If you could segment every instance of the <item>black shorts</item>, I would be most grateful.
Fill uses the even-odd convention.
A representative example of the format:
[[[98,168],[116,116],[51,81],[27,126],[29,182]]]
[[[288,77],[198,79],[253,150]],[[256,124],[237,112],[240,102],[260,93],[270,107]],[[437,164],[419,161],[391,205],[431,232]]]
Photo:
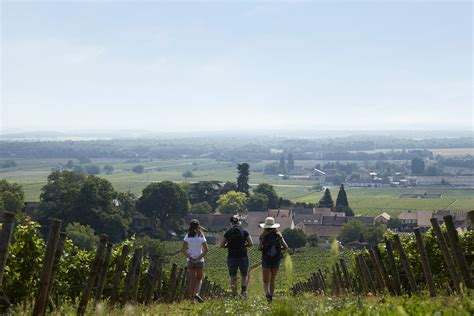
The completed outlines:
[[[269,269],[279,269],[281,262],[281,260],[279,260],[276,262],[269,263],[264,260],[262,260],[262,268]]]
[[[228,256],[227,262],[229,273],[230,276],[233,277],[237,276],[237,271],[240,270],[241,275],[247,275],[249,266],[249,262],[248,257],[234,258],[229,258]]]

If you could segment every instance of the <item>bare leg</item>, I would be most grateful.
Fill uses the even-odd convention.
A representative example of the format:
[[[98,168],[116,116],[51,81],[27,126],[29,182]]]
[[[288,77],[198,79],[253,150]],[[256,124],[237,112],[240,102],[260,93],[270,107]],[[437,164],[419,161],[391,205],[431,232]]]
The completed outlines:
[[[196,282],[194,293],[195,295],[199,295],[199,293],[201,289],[203,274],[203,269],[201,268],[196,268],[196,278],[195,282]]]
[[[189,297],[193,297],[195,292],[196,280],[196,269],[194,268],[188,268],[189,278],[189,287],[188,291],[189,293]]]
[[[271,270],[272,269],[262,268],[263,286],[265,295],[269,295],[271,294],[269,284],[270,286]]]
[[[275,286],[275,281],[278,270],[278,268],[273,268],[271,269],[270,284],[270,293],[273,297],[274,294]]]

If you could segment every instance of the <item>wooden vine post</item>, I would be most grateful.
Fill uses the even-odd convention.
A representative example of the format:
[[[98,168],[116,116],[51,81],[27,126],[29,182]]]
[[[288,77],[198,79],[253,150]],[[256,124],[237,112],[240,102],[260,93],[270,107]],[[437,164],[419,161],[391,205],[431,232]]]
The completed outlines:
[[[460,293],[460,284],[461,280],[459,275],[455,267],[454,262],[452,258],[448,248],[447,243],[444,237],[438,222],[436,218],[431,218],[430,220],[436,237],[445,262],[452,279],[453,283],[453,287],[456,292]]]
[[[419,228],[418,227],[414,229],[414,232],[416,239],[417,246],[420,254],[420,257],[424,274],[428,289],[431,297],[435,297],[436,295],[436,291],[429,263],[429,261],[423,240],[422,235]]]
[[[385,285],[390,292],[390,293],[395,294],[395,292],[391,281],[388,273],[383,262],[383,261],[379,248],[376,246],[372,249],[379,268],[382,274],[382,275]]]
[[[111,256],[113,243],[108,242],[106,248],[105,257],[101,266],[98,278],[96,291],[95,294],[95,299],[96,305],[101,299],[105,283],[106,276]]]
[[[378,287],[381,290],[379,291],[384,291],[385,286],[384,285],[384,281],[382,275],[381,268],[380,268],[376,259],[375,256],[373,249],[372,249],[370,250],[369,251],[369,255],[373,266],[374,266],[376,282]]]
[[[132,259],[125,281],[124,295],[123,299],[122,304],[123,305],[134,299],[134,291],[135,281],[138,277],[136,273],[139,270],[142,253],[143,249],[140,247],[136,249],[135,250]]]
[[[347,265],[344,259],[343,258],[339,258],[342,271],[344,276],[344,280],[345,286],[349,292],[351,289],[351,284],[349,271],[347,267]]]
[[[2,230],[0,236],[0,288],[3,288],[3,277],[6,264],[8,256],[8,248],[11,241],[14,223],[15,214],[10,212],[4,212],[4,221],[2,224]]]
[[[78,315],[84,315],[87,307],[88,302],[91,296],[94,284],[99,273],[100,269],[104,256],[106,248],[106,244],[109,237],[103,233],[100,237],[99,243],[96,250],[96,254],[92,263],[89,273],[87,281],[82,293],[77,312]]]
[[[418,290],[417,286],[412,270],[411,270],[407,256],[400,239],[398,234],[394,234],[393,239],[394,237],[395,246],[397,249],[400,255],[400,259],[404,269],[409,282],[410,287],[412,291],[413,292],[417,292]]]
[[[45,312],[48,299],[49,285],[51,281],[51,278],[54,261],[55,254],[59,241],[61,226],[61,220],[57,219],[52,219],[44,258],[42,270],[40,276],[39,289],[37,297],[35,303],[32,315],[36,316],[39,315],[43,315]]]
[[[59,263],[64,251],[66,239],[66,233],[61,231],[59,241],[56,250],[50,280],[48,290],[48,297],[49,297],[53,287],[56,274],[59,269]]]
[[[443,217],[444,218],[450,244],[454,254],[455,261],[459,270],[460,271],[465,284],[467,288],[472,289],[474,288],[474,284],[467,264],[463,250],[459,242],[458,234],[454,224],[452,215],[448,215]]]
[[[118,298],[118,291],[120,284],[121,279],[125,266],[125,261],[129,253],[130,249],[131,248],[127,245],[123,245],[122,251],[118,263],[117,268],[115,272],[114,277],[111,294],[110,298],[110,302],[111,304],[115,304],[117,302]]]
[[[397,295],[401,295],[401,285],[400,278],[395,259],[393,252],[393,250],[392,243],[387,239],[385,239],[385,242],[388,259],[391,272],[393,279],[393,286],[394,290]]]

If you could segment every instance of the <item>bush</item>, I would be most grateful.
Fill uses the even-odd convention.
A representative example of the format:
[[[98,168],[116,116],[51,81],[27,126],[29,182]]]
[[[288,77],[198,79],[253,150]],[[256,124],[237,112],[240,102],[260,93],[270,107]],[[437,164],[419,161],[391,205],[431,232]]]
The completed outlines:
[[[183,177],[188,178],[194,177],[194,175],[192,171],[188,170],[182,173],[182,175]]]
[[[66,230],[67,235],[72,241],[75,245],[81,249],[90,251],[94,250],[99,240],[99,236],[95,235],[95,231],[88,225],[82,225],[78,223],[74,222],[67,225]]]
[[[140,174],[144,172],[144,167],[141,165],[137,165],[133,167],[132,170],[134,172]]]
[[[191,206],[190,213],[195,214],[208,214],[212,212],[212,208],[208,202],[204,201],[203,202],[197,203]]]

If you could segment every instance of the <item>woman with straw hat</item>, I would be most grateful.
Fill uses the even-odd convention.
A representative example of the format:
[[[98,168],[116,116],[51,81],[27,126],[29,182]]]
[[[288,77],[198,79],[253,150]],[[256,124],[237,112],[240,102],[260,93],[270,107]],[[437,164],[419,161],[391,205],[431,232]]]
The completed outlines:
[[[208,252],[208,248],[206,239],[203,233],[205,229],[202,227],[197,219],[191,219],[187,235],[184,238],[181,251],[187,259],[187,265],[189,277],[189,294],[191,298],[199,302],[203,302],[203,300],[199,294],[201,288],[203,273],[204,261],[204,257]]]
[[[260,224],[260,227],[264,229],[264,230],[259,239],[259,248],[262,252],[262,266],[263,284],[265,295],[268,301],[272,303],[275,287],[275,280],[282,258],[282,251],[287,251],[288,246],[282,235],[277,229],[281,224],[276,223],[274,217],[267,217],[264,223]]]

